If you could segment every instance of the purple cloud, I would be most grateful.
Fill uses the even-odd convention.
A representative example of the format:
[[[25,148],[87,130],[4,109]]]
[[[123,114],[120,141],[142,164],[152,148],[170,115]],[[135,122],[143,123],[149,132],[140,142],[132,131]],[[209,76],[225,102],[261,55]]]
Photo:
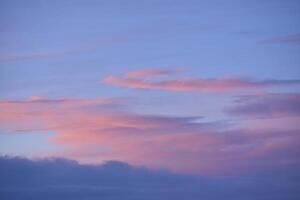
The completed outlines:
[[[226,109],[226,112],[236,115],[252,116],[257,117],[269,117],[292,116],[300,116],[300,93],[291,93],[285,94],[281,94],[270,94],[256,95],[240,96],[230,108]]]

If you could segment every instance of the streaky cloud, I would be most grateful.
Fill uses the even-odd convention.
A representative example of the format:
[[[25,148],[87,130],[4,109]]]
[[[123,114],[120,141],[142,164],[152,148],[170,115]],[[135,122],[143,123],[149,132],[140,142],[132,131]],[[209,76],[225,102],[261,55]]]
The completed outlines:
[[[174,75],[179,73],[180,71],[179,69],[175,70],[151,69],[145,69],[141,70],[137,70],[128,72],[125,76],[128,78],[143,78],[147,79],[160,77]]]
[[[295,44],[299,45],[300,43],[300,33],[296,34],[281,36],[272,38],[261,41],[262,44]]]
[[[78,55],[78,54],[86,52],[93,51],[102,46],[107,46],[115,44],[123,43],[140,37],[144,35],[144,33],[142,32],[130,32],[122,35],[116,35],[108,37],[97,38],[91,39],[86,39],[86,41],[80,42],[76,41],[76,45],[64,47],[65,48],[50,49],[43,51],[37,51],[25,52],[17,54],[4,54],[0,55],[0,62],[4,62],[27,61],[32,61],[58,58],[62,57]]]
[[[233,105],[225,110],[228,113],[235,115],[247,116],[252,117],[277,117],[296,116],[300,116],[300,93],[267,93],[269,94],[253,95],[249,95],[239,96],[235,101]]]
[[[275,79],[257,80],[249,78],[240,78],[236,77],[230,78],[212,78],[208,79],[187,77],[183,78],[168,80],[163,80],[155,81],[147,79],[148,77],[155,78],[155,76],[159,76],[164,75],[164,76],[171,75],[175,74],[175,71],[155,70],[149,70],[129,72],[122,77],[110,76],[106,77],[103,81],[103,83],[114,86],[129,88],[149,90],[160,90],[180,92],[229,92],[249,90],[255,90],[268,88],[270,87],[283,86],[300,85],[300,80],[297,79],[293,80],[283,80]]]

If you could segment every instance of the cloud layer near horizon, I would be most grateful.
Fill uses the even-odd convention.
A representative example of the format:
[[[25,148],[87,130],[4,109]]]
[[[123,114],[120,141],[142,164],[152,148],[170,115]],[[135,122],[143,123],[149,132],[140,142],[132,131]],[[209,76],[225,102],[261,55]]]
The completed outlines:
[[[167,77],[179,73],[180,70],[168,70],[152,69],[143,70],[133,71],[129,72],[124,76],[120,78],[115,76],[108,76],[102,81],[106,84],[121,87],[139,89],[145,89],[162,90],[182,92],[226,92],[259,89],[264,89],[269,87],[291,85],[300,85],[300,80],[282,80],[276,79],[258,80],[247,78],[213,78],[207,79],[187,77],[183,78],[179,78],[170,80],[164,80],[154,81],[152,80],[158,77]]]
[[[203,118],[191,117],[173,117],[154,115],[150,116],[138,114],[117,108],[123,104],[119,99],[46,99],[36,97],[24,101],[4,100],[0,102],[0,126],[8,132],[18,132],[24,134],[29,131],[47,130],[56,133],[48,142],[61,145],[67,148],[59,156],[75,159],[87,163],[98,163],[108,159],[122,160],[127,162],[146,165],[153,167],[165,167],[172,170],[197,174],[224,175],[255,173],[269,169],[275,170],[282,170],[297,167],[300,163],[298,155],[299,143],[299,130],[297,125],[287,127],[285,121],[279,121],[280,129],[272,126],[268,127],[249,124],[245,127],[233,128],[229,124],[218,122],[204,122]],[[276,111],[276,105],[271,108]],[[259,122],[264,124],[264,120]]]
[[[16,200],[43,199],[47,200],[82,199],[91,200],[98,199],[115,200],[119,199],[130,200],[138,199],[157,200],[172,199],[176,200],[187,199],[191,200],[206,199],[239,199],[246,200],[255,199],[259,200],[272,199],[285,199],[296,200],[300,195],[298,188],[299,184],[299,176],[294,177],[294,181],[287,180],[287,174],[277,174],[273,176],[263,175],[248,177],[221,177],[215,178],[201,177],[172,173],[166,170],[153,170],[143,167],[135,167],[123,162],[115,161],[111,161],[107,162],[102,165],[81,165],[74,161],[56,158],[39,160],[31,160],[15,157],[0,157],[0,198],[3,200]]]

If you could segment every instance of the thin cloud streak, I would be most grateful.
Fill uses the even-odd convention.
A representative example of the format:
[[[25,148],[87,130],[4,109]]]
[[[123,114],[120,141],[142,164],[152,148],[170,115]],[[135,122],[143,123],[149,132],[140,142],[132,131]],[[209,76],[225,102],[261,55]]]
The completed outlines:
[[[175,70],[171,70],[153,69],[142,69],[144,70],[139,70],[131,71],[127,73],[126,73],[125,77],[130,78],[138,78],[149,79],[161,77],[167,76],[174,75],[178,74],[180,71],[180,69]]]
[[[270,87],[281,86],[298,85],[300,84],[300,80],[282,80],[272,79],[262,80],[258,80],[247,78],[213,78],[209,79],[193,78],[185,78],[169,80],[156,81],[152,81],[147,80],[146,76],[151,76],[153,79],[153,72],[157,75],[173,75],[174,71],[157,70],[153,71],[149,70],[150,71],[143,71],[144,74],[140,75],[136,72],[131,72],[127,73],[124,77],[119,78],[115,76],[109,76],[104,79],[103,83],[114,86],[129,88],[151,90],[162,90],[180,92],[231,92],[236,91],[251,90],[264,89]],[[133,73],[134,77],[129,75]]]
[[[300,43],[300,34],[295,34],[291,35],[288,35],[279,37],[275,37],[270,39],[267,39],[260,42],[263,44],[295,44],[299,45]]]
[[[22,54],[12,55],[11,54],[7,55],[3,54],[4,55],[0,55],[0,62],[8,62],[19,61],[34,60],[32,61],[39,60],[50,59],[79,54],[83,52],[91,51],[95,50],[100,47],[110,45],[122,43],[141,37],[145,34],[141,32],[135,32],[133,33],[129,33],[119,36],[110,37],[98,39],[90,40],[81,43],[77,42],[77,45],[72,46],[58,49],[39,52],[27,52]]]
[[[225,113],[226,112],[230,114],[243,116],[254,117],[275,117],[300,116],[300,93],[285,93],[287,94],[281,93],[269,93],[271,94],[253,95],[247,95],[238,97],[230,108],[225,109]]]

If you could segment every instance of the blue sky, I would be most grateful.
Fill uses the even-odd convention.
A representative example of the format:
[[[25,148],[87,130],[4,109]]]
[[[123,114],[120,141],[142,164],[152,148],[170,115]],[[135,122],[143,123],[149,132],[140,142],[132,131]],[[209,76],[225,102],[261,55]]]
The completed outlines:
[[[196,175],[220,176],[263,173],[271,169],[292,171],[300,165],[298,148],[300,143],[299,132],[300,110],[300,72],[299,68],[300,58],[300,4],[298,0],[200,0],[130,0],[126,1],[118,0],[52,0],[0,0],[0,113],[0,155],[23,156],[27,158],[61,157],[65,159],[73,159],[81,163],[98,164],[110,160],[117,160],[134,165],[142,165],[152,169],[165,168],[171,171]]]

